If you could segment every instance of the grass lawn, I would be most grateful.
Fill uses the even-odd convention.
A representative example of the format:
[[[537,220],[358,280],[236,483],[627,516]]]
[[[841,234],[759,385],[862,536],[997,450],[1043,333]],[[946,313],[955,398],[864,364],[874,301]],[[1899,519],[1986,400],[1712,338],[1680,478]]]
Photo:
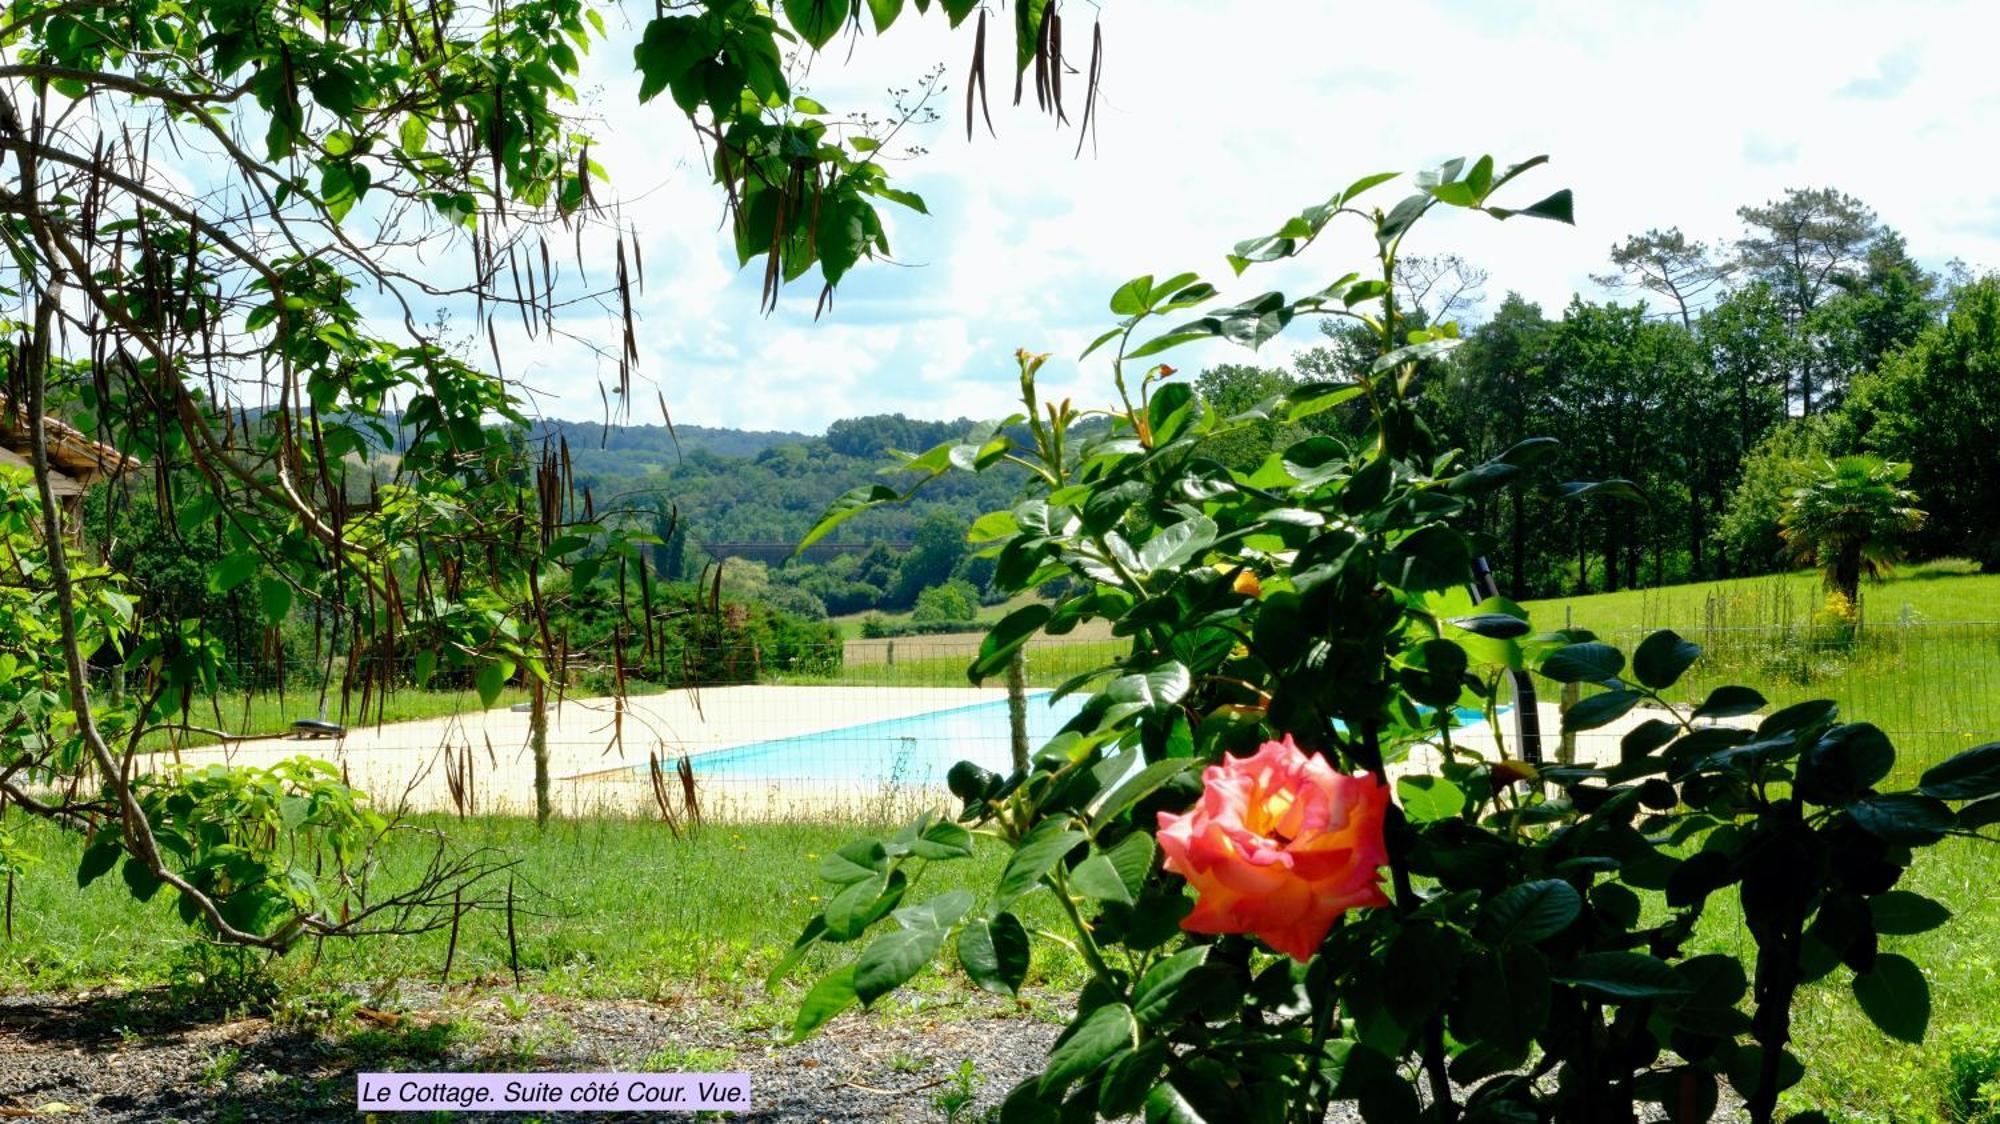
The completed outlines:
[[[865,830],[860,823],[801,823],[711,828],[692,840],[675,841],[656,823],[607,819],[558,823],[544,834],[523,820],[432,818],[422,825],[449,830],[462,845],[496,847],[518,860],[520,960],[530,995],[715,1002],[744,1034],[763,1036],[788,1026],[804,987],[838,961],[818,952],[777,995],[765,996],[758,985],[829,888],[813,873],[818,857]],[[1922,1048],[1895,1043],[1874,1030],[1847,994],[1844,969],[1808,988],[1800,1003],[1794,1048],[1808,1062],[1808,1080],[1788,1095],[1793,1107],[1845,1108],[1845,1121],[1955,1121],[1942,1110],[1952,1081],[1985,1060],[1984,1079],[2000,1079],[2000,947],[1991,938],[2000,921],[2000,900],[1992,891],[1992,856],[1963,842],[1924,853],[1904,885],[1951,904],[1958,915],[1945,927],[1919,937],[1887,938],[1884,948],[1909,954],[1931,971],[1934,1011],[1929,1042]],[[191,956],[191,934],[163,898],[137,904],[115,877],[78,892],[74,885],[77,843],[15,813],[9,826],[38,845],[44,860],[17,888],[15,933],[0,964],[0,991],[185,984],[191,963],[216,976],[212,962]],[[270,966],[279,988],[277,1010],[337,1010],[365,1001],[393,1004],[393,985],[435,986],[445,958],[445,933],[300,949]],[[452,978],[506,990],[512,981],[503,913],[466,920]],[[991,1010],[992,1004],[954,969],[928,972],[893,1008],[927,1019]],[[972,859],[939,865],[921,876],[925,895],[959,887],[989,890],[1001,865],[997,846],[988,844]],[[1030,987],[1056,998],[1082,983],[1083,967],[1063,946],[1037,940]],[[1725,895],[1719,895],[1697,940],[1703,951],[1747,951],[1751,945]],[[1030,927],[1064,931],[1050,897],[1036,893],[1020,905]],[[391,860],[400,867],[419,853],[408,847]]]
[[[1602,633],[1630,629],[1761,628],[1803,625],[1822,604],[1825,596],[1817,571],[1797,571],[1793,573],[1526,602],[1537,627],[1558,629],[1570,623]],[[2000,574],[1980,575],[1973,564],[1959,560],[1943,560],[1899,567],[1887,581],[1865,581],[1859,591],[1864,625],[1888,625],[1904,619],[1930,623],[2000,621]]]

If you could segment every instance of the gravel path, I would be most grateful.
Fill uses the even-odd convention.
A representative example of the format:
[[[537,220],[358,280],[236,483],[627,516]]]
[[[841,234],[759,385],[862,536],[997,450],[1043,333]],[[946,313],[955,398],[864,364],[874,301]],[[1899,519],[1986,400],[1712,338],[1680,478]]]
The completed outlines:
[[[265,1018],[217,1020],[178,1018],[163,995],[120,995],[0,997],[0,1116],[90,1122],[355,1121],[355,1074],[364,1070],[625,1071],[749,1072],[755,1112],[734,1119],[761,1121],[938,1121],[946,1118],[939,1100],[967,1087],[973,1099],[965,1119],[976,1119],[1018,1082],[1037,1070],[1060,1027],[1031,1018],[945,1010],[934,1018],[906,1012],[892,1018],[845,1017],[802,1045],[782,1046],[763,1029],[742,1029],[727,1008],[535,998],[532,1009],[515,1018],[498,999],[411,1005],[411,1013],[348,1019],[338,1035],[278,1025]],[[561,1113],[556,1121],[674,1119],[662,1115]],[[453,1120],[529,1121],[533,1113],[453,1115]],[[957,1076],[967,1061],[973,1066],[969,1089]]]
[[[717,1003],[675,1005],[535,997],[531,1005],[512,1006],[494,995],[403,995],[401,1015],[364,1010],[313,1030],[260,1018],[214,1019],[180,1010],[161,992],[124,992],[61,996],[0,996],[0,1117],[143,1124],[356,1120],[355,1073],[380,1070],[521,1072],[592,1071],[748,1072],[754,1112],[724,1119],[795,1122],[979,1121],[1015,1084],[1040,1068],[1059,1026],[995,1006],[842,1017],[802,1045],[783,1045],[744,1008]],[[549,1121],[686,1119],[676,1114],[551,1113]],[[525,1124],[538,1118],[532,1113],[464,1113],[448,1119]],[[1740,1102],[1726,1091],[1718,1121],[1740,1120]],[[1328,1124],[1353,1124],[1359,1118],[1337,1107]],[[438,1119],[424,1114],[395,1113],[378,1119]],[[955,1097],[964,1101],[956,1118],[946,1114]]]

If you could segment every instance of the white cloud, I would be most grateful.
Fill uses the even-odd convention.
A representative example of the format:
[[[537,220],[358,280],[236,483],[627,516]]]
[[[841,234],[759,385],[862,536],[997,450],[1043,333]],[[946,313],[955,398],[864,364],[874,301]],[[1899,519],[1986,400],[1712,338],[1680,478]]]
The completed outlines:
[[[1457,251],[1492,271],[1491,298],[1515,288],[1553,311],[1605,267],[1605,250],[1627,233],[1669,224],[1711,241],[1737,234],[1736,208],[1802,185],[1833,185],[1867,200],[1933,266],[1953,257],[2000,266],[1995,156],[1979,142],[2000,107],[2000,85],[1983,50],[2000,23],[1982,4],[1771,3],[1494,5],[1457,0],[1364,7],[1286,0],[1230,5],[1154,0],[1105,4],[1105,83],[1095,155],[1071,159],[1076,137],[1030,112],[994,105],[999,138],[964,139],[960,82],[971,39],[932,17],[901,21],[887,37],[842,44],[813,74],[814,94],[837,108],[882,110],[886,86],[907,84],[940,60],[951,67],[942,120],[920,138],[932,153],[897,170],[929,200],[934,216],[896,215],[891,235],[903,267],[864,264],[844,285],[829,316],[814,323],[810,280],[788,289],[777,314],[757,313],[758,270],[739,274],[698,147],[670,104],[636,107],[629,37],[599,47],[595,61],[608,121],[595,155],[608,166],[646,250],[640,375],[663,389],[678,421],[813,430],[844,414],[898,410],[920,416],[997,415],[1011,408],[1015,347],[1055,351],[1050,387],[1095,402],[1109,393],[1105,371],[1067,362],[1108,318],[1103,300],[1127,275],[1198,268],[1229,292],[1304,285],[1364,264],[1360,243],[1323,245],[1306,262],[1231,282],[1221,256],[1236,239],[1262,232],[1365,172],[1414,168],[1451,155],[1491,152],[1503,161],[1546,152],[1554,161],[1519,185],[1521,203],[1562,185],[1576,190],[1578,227],[1456,216],[1419,233],[1413,249]],[[583,348],[513,341],[552,415],[597,417],[600,370]],[[1909,47],[1884,27],[1948,28]],[[1176,360],[1188,368],[1243,354],[1208,349]],[[1074,5],[1070,40],[1083,42],[1084,6]],[[994,73],[996,102],[1011,100],[1011,84]],[[1290,345],[1310,345],[1311,330],[1293,329]]]

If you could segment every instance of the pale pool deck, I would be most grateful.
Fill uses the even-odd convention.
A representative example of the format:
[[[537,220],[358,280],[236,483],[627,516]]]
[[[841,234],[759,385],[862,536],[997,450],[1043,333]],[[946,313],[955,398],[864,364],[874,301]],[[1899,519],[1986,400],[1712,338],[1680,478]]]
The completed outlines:
[[[657,817],[651,781],[644,775],[650,753],[659,753],[664,762],[750,744],[1005,699],[1004,689],[805,686],[733,686],[632,697],[569,699],[551,713],[549,740],[554,809],[561,815],[622,814]],[[528,714],[505,709],[351,729],[342,738],[321,740],[265,739],[179,751],[178,760],[193,766],[219,761],[264,766],[302,754],[333,762],[384,811],[458,811],[448,778],[447,758],[465,770],[468,813],[531,814],[534,806],[532,757],[528,748]],[[756,820],[953,808],[957,802],[939,786],[709,777],[699,780],[704,814],[715,819]],[[1640,722],[1663,713],[1640,707],[1604,729],[1576,735],[1577,763],[1616,762],[1620,737]],[[1498,756],[1490,730],[1472,728],[1455,734],[1455,747],[1489,758]],[[1555,704],[1541,703],[1544,761],[1556,760],[1560,719]],[[1434,770],[1436,753],[1420,750],[1391,773]],[[1508,757],[1518,755],[1510,718],[1502,715]],[[669,772],[668,787],[677,793],[678,780]]]

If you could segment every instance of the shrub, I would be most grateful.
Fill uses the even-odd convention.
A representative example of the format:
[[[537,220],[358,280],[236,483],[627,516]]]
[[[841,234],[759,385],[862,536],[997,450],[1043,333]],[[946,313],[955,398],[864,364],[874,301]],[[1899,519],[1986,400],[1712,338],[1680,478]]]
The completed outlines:
[[[1883,791],[1897,754],[1883,732],[1817,700],[1773,712],[1752,687],[1721,686],[1692,708],[1667,701],[1701,650],[1670,631],[1651,634],[1628,653],[1581,630],[1536,634],[1518,604],[1470,595],[1474,545],[1458,527],[1478,502],[1554,451],[1533,438],[1475,465],[1437,447],[1406,396],[1429,357],[1453,345],[1455,325],[1409,330],[1390,301],[1397,248],[1409,225],[1437,205],[1566,218],[1567,192],[1522,209],[1489,207],[1489,196],[1525,168],[1450,162],[1389,211],[1354,206],[1372,176],[1234,251],[1236,268],[1298,253],[1338,214],[1371,222],[1380,261],[1298,301],[1273,293],[1194,316],[1216,293],[1192,275],[1134,278],[1113,295],[1111,427],[1086,436],[1068,403],[1043,407],[1035,381],[1045,356],[1019,355],[1026,437],[1018,444],[987,426],[906,462],[939,475],[1017,459],[1036,472],[1023,502],[975,521],[971,537],[996,552],[995,584],[1014,593],[1064,572],[1075,585],[1053,604],[1024,604],[993,627],[967,672],[975,683],[999,674],[1030,639],[1103,619],[1130,647],[1068,685],[1088,696],[1075,719],[1009,776],[962,761],[948,775],[961,812],[846,845],[818,865],[833,890],[771,978],[783,979],[820,946],[862,942],[806,992],[793,1028],[802,1037],[855,1004],[873,1004],[948,953],[981,988],[1015,995],[1028,977],[1032,937],[1015,910],[1026,894],[1052,896],[1090,975],[1043,1069],[1004,1098],[1003,1121],[1321,1122],[1342,1101],[1368,1121],[1634,1122],[1647,1104],[1682,1122],[1710,1119],[1727,1080],[1763,1124],[1802,1069],[1788,1048],[1799,987],[1838,972],[1862,1010],[1891,1038],[1921,1042],[1930,1017],[1927,977],[1888,940],[1946,922],[1943,905],[1895,887],[1918,848],[2000,822],[2000,741],[1929,768],[1913,790]],[[1205,336],[1261,343],[1298,315],[1365,310],[1381,352],[1350,381],[1303,384],[1249,411],[1214,411],[1167,366],[1137,362]],[[1497,756],[1472,751],[1453,733],[1459,707],[1494,708],[1508,683],[1529,674],[1596,688],[1564,713],[1564,731],[1596,730],[1646,707],[1603,764],[1549,765],[1526,743]],[[1352,446],[1308,435],[1249,472],[1199,456],[1200,447],[1276,416],[1296,421],[1353,401],[1368,409],[1367,437]],[[966,858],[983,835],[1009,850],[990,890],[914,894],[928,864]],[[1743,957],[1689,947],[1704,910],[1721,893],[1736,898],[1753,945]],[[1572,483],[1577,499],[1633,499],[1625,481]],[[820,531],[875,502],[879,486],[837,501]]]

